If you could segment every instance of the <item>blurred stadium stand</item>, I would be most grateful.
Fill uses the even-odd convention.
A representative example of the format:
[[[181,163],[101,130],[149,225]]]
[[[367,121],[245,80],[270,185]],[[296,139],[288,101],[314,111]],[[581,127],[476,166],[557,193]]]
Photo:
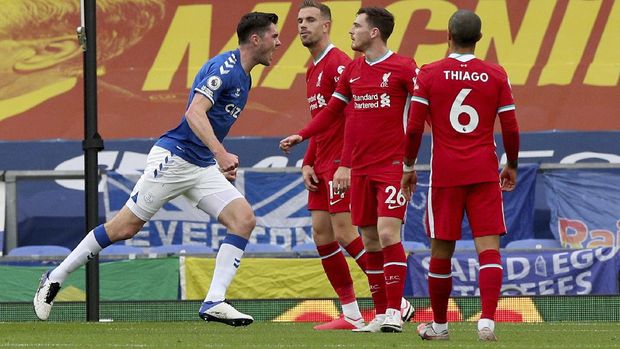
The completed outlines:
[[[68,248],[63,246],[51,245],[31,245],[29,246],[22,246],[13,248],[9,251],[8,256],[24,256],[41,257],[62,256],[66,256],[72,251]]]
[[[507,249],[557,249],[562,248],[561,244],[558,240],[552,239],[525,239],[519,240],[509,242],[505,247]]]
[[[169,245],[165,245],[157,246],[149,248],[148,252],[151,254],[205,254],[214,253],[214,250],[212,248],[205,245],[181,244],[173,244]]]

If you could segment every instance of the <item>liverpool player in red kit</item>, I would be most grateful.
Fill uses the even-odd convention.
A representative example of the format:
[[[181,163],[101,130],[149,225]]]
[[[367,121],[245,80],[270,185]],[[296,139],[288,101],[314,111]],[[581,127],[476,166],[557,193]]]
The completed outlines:
[[[404,194],[408,200],[415,188],[417,177],[413,167],[420,145],[425,121],[429,122],[432,132],[432,152],[427,214],[427,233],[431,239],[431,257],[428,276],[429,290],[434,322],[418,325],[418,333],[424,339],[448,340],[447,307],[452,287],[451,262],[456,240],[460,240],[463,212],[467,213],[479,259],[479,283],[482,311],[478,326],[479,340],[492,341],[497,339],[494,333],[494,318],[502,282],[502,266],[499,249],[499,236],[506,233],[501,191],[512,191],[516,185],[519,138],[514,102],[507,74],[501,66],[482,61],[474,56],[475,43],[481,38],[481,20],[474,12],[459,9],[450,19],[448,27],[449,57],[424,66],[419,72],[412,101],[401,185]],[[498,163],[493,135],[495,116],[499,116],[504,146],[508,161],[498,178]]]
[[[281,141],[280,146],[284,151],[303,140],[329,131],[330,127],[343,118],[342,113],[348,103],[352,104],[353,111],[346,118],[344,147],[340,166],[334,175],[333,182],[337,190],[349,190],[352,220],[361,229],[367,253],[366,268],[376,312],[375,318],[366,326],[358,331],[371,332],[402,332],[401,303],[407,267],[405,254],[400,238],[400,231],[406,207],[406,200],[399,190],[404,152],[404,124],[417,67],[413,59],[396,54],[387,48],[387,41],[394,27],[394,16],[385,9],[373,7],[359,9],[351,31],[352,49],[364,53],[345,68],[329,103],[298,135],[289,136]]]
[[[349,208],[349,195],[335,190],[332,181],[333,175],[340,163],[344,136],[344,117],[334,123],[329,130],[311,140],[304,159],[302,171],[305,186],[309,190],[308,207],[312,216],[313,237],[326,275],[339,298],[343,312],[343,316],[335,320],[313,327],[318,330],[345,329],[352,329],[364,327],[365,323],[358,306],[351,276],[345,257],[341,250],[341,245],[353,256],[362,269],[365,270],[365,252],[362,240],[356,229],[352,224]],[[302,44],[309,49],[312,59],[306,74],[307,96],[310,112],[313,117],[326,106],[345,67],[351,60],[346,54],[331,44],[329,36],[331,25],[331,11],[328,7],[313,0],[306,0],[301,5],[298,14],[298,30]]]

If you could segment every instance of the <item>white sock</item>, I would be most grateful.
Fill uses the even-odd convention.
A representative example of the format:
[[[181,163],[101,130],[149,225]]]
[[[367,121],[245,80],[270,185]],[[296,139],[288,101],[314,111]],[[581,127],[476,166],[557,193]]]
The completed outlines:
[[[494,321],[490,319],[481,318],[478,322],[478,330],[480,330],[486,327],[490,328],[493,332],[494,331],[495,325]]]
[[[220,301],[224,300],[227,289],[236,274],[238,268],[244,251],[233,245],[228,243],[222,243],[217,254],[214,272],[208,293],[204,301]]]
[[[60,265],[53,270],[48,277],[50,281],[62,284],[69,274],[85,264],[102,250],[102,249],[95,237],[93,229],[91,230],[72,252],[62,261]]]
[[[353,302],[345,304],[342,304],[342,307],[343,315],[348,318],[354,320],[361,319],[362,317],[357,301],[353,301]]]
[[[448,323],[440,324],[433,322],[432,325],[432,327],[435,332],[436,333],[440,333],[440,332],[448,330]]]

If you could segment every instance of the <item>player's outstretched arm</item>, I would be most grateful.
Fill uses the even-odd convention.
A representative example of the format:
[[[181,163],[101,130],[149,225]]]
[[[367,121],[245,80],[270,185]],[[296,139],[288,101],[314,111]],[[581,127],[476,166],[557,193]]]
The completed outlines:
[[[301,143],[304,139],[299,135],[291,135],[281,140],[279,144],[279,147],[283,152],[288,154],[294,145]]]

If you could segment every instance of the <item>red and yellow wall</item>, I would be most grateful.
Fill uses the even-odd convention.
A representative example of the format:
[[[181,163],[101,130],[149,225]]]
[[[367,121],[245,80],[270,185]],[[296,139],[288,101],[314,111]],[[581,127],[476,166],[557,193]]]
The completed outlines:
[[[290,134],[301,128],[310,119],[305,100],[304,75],[310,56],[295,34],[298,1],[108,0],[98,2],[97,30],[99,63],[98,102],[100,134],[106,139],[157,137],[164,131],[176,125],[185,107],[187,92],[196,71],[209,57],[238,46],[235,31],[238,19],[246,12],[255,11],[275,12],[280,16],[281,46],[274,56],[274,64],[269,67],[257,66],[252,73],[254,86],[248,105],[232,131],[231,136],[278,136]],[[325,1],[332,8],[333,24],[331,35],[333,43],[351,53],[348,31],[360,6],[383,5],[396,16],[396,27],[388,43],[391,49],[415,58],[420,65],[446,56],[446,25],[451,14],[459,8],[474,9],[483,19],[483,37],[475,51],[479,57],[502,64],[509,73],[514,90],[521,129],[527,131],[558,129],[573,130],[620,130],[619,109],[620,47],[620,2],[611,0],[411,0],[337,1]],[[0,66],[0,140],[81,139],[83,134],[83,92],[81,76],[82,52],[74,35],[79,23],[79,0],[51,1],[60,8],[65,2],[73,5],[72,13],[53,24],[38,23],[37,30],[25,30],[24,21],[42,18],[24,13],[18,6],[28,0],[12,0],[12,4],[24,18],[18,24],[14,14],[0,12],[0,49],[4,61]],[[126,7],[115,13],[118,1]]]

